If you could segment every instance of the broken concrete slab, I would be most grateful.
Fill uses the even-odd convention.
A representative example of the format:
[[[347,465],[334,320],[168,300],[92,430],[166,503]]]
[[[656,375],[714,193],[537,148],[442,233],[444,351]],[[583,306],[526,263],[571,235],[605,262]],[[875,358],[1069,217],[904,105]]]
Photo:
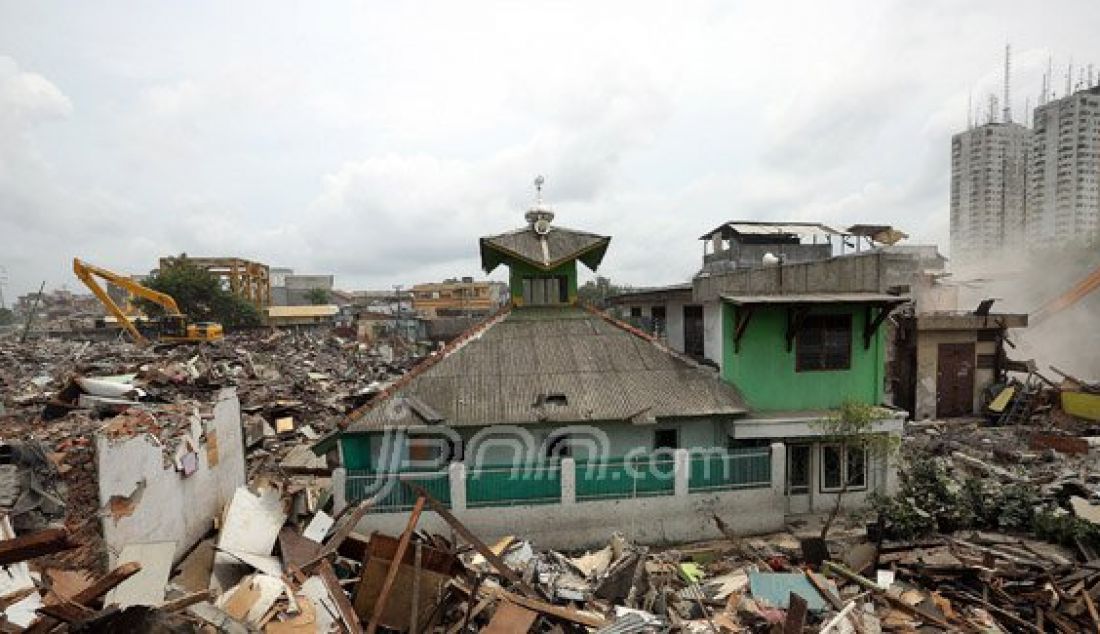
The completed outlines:
[[[234,492],[225,516],[225,520],[218,537],[217,545],[220,550],[240,552],[262,555],[269,555],[273,550],[280,529],[287,519],[282,500],[278,492],[269,488],[261,491],[259,495],[254,494],[245,487],[241,486]]]
[[[120,563],[135,562],[141,564],[141,570],[109,592],[104,599],[105,604],[114,604],[123,609],[134,605],[157,606],[163,602],[167,583],[171,572],[176,546],[176,542],[131,543],[124,547],[118,558]]]

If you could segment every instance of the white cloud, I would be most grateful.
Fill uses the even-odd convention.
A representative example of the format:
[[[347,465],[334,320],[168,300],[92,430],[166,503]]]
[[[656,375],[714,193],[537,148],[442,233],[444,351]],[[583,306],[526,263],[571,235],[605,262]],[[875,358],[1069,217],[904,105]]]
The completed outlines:
[[[477,272],[477,237],[520,225],[535,173],[548,175],[547,195],[563,224],[613,235],[603,272],[636,284],[681,281],[699,265],[699,234],[729,218],[816,219],[842,226],[857,222],[893,223],[921,240],[946,241],[949,136],[965,123],[967,96],[999,90],[1002,46],[1007,39],[1015,43],[1015,110],[1036,91],[1049,54],[1062,69],[1069,57],[1100,60],[1092,27],[1100,18],[1100,4],[1079,0],[1055,12],[1022,0],[967,3],[839,0],[831,3],[619,2],[324,3],[305,10],[257,2],[227,4],[201,1],[186,6],[128,7],[28,3],[7,7],[0,29],[0,239],[5,240],[0,262],[18,291],[69,281],[68,258],[77,254],[122,270],[144,271],[163,253],[233,254],[314,272],[332,272],[345,287],[381,286]],[[52,28],[60,11],[67,13],[66,29]]]

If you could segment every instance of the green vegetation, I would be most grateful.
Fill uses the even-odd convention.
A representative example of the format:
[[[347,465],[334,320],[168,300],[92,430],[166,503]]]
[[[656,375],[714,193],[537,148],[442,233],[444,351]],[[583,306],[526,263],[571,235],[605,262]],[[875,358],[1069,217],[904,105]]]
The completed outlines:
[[[5,326],[10,325],[14,323],[14,313],[8,308],[4,307],[0,307],[0,326]]]
[[[181,258],[177,264],[161,270],[142,284],[149,288],[170,295],[176,302],[181,312],[193,322],[210,321],[218,322],[227,328],[258,325],[262,321],[259,312],[250,302],[234,295],[222,287],[220,280],[214,275]],[[142,299],[137,302],[145,313],[151,315],[163,314],[163,308],[152,302]]]
[[[577,297],[580,302],[599,308],[606,308],[608,298],[631,289],[631,287],[623,285],[615,285],[609,278],[601,276],[597,276],[594,281],[590,280],[577,288]]]
[[[828,443],[839,445],[845,448],[844,455],[853,450],[865,452],[868,465],[876,464],[896,453],[900,445],[900,438],[894,435],[874,431],[874,423],[889,416],[889,412],[878,407],[860,402],[848,400],[844,402],[832,415],[814,423],[813,427],[822,433]],[[826,538],[831,527],[841,509],[843,497],[851,486],[859,484],[854,481],[857,477],[867,478],[866,472],[849,472],[846,468],[842,471],[848,475],[842,479],[842,485],[836,496],[834,506],[822,527],[820,538]]]
[[[313,288],[307,292],[306,297],[312,305],[326,305],[330,303],[330,294],[326,289],[320,288]]]
[[[1052,503],[1043,504],[1036,486],[1024,484],[1002,485],[992,479],[969,476],[961,482],[949,473],[945,461],[938,458],[923,458],[914,462],[900,474],[901,489],[896,497],[872,496],[872,505],[878,515],[886,536],[894,539],[911,540],[937,532],[948,533],[961,530],[999,530],[1017,533],[1030,533],[1040,538],[1072,548],[1076,541],[1100,546],[1100,527],[1066,512]]]

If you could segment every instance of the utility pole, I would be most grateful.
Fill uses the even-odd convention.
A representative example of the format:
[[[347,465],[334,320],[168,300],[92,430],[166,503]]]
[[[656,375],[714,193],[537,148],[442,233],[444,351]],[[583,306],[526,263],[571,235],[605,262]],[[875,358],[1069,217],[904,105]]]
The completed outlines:
[[[40,289],[30,310],[28,313],[24,328],[20,342],[24,343],[27,339],[32,322],[39,303],[43,296],[45,281],[40,284]]]
[[[7,272],[6,267],[0,266],[0,309],[6,308],[3,291],[4,287],[8,281],[7,276]]]
[[[396,359],[397,350],[398,332],[401,326],[402,307],[401,304],[401,293],[402,285],[398,284],[393,286],[396,303],[395,320],[393,332],[392,345],[394,357]]]

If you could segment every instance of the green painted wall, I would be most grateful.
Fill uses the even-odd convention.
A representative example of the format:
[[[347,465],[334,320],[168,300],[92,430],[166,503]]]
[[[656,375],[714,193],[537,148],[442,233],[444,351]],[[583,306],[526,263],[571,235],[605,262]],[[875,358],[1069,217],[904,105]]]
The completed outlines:
[[[653,447],[655,429],[679,428],[679,447],[706,449],[716,447],[725,448],[729,441],[722,418],[705,418],[675,421],[663,421],[654,426],[642,426],[621,422],[608,422],[592,424],[608,436],[610,458],[620,458],[639,446],[650,451]],[[381,432],[345,433],[340,439],[346,469],[370,470],[385,462],[380,455],[384,444]],[[489,436],[484,447],[479,449],[471,440],[482,428],[463,427],[457,430],[465,443],[465,454],[468,461],[478,454],[483,464],[512,464],[516,459],[514,445],[491,440],[511,437],[509,433],[499,436]],[[525,426],[538,447],[559,426],[542,424]],[[578,460],[592,459],[583,442],[574,446],[574,457]],[[403,439],[399,439],[398,456],[407,457],[407,448]],[[578,431],[573,437],[583,441],[586,436]]]
[[[853,326],[851,368],[846,370],[795,372],[795,344],[789,353],[786,346],[787,307],[758,306],[741,340],[740,352],[735,354],[733,341],[735,309],[732,305],[722,304],[723,379],[737,386],[753,410],[809,410],[835,408],[847,399],[873,404],[881,404],[884,396],[885,343],[883,329],[879,327],[868,350],[863,346],[864,306],[839,305],[814,307],[811,314],[851,314]]]
[[[576,260],[571,260],[555,268],[548,270],[541,269],[519,260],[511,260],[506,263],[510,270],[510,287],[513,303],[518,306],[523,305],[523,285],[522,281],[524,277],[550,277],[563,276],[567,277],[569,303],[575,303],[577,298],[577,267]]]
[[[343,466],[348,469],[359,470],[369,470],[373,462],[371,454],[371,435],[363,433],[347,434],[340,437],[340,442],[343,462]]]

